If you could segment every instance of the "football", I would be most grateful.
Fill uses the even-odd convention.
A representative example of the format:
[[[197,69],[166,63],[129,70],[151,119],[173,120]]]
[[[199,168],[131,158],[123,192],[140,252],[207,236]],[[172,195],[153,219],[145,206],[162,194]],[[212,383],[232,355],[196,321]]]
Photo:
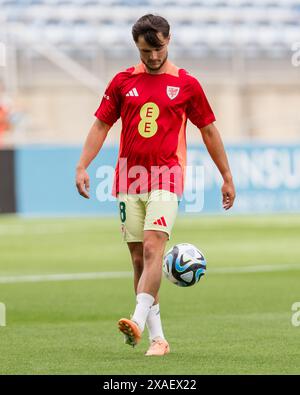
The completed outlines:
[[[174,284],[178,286],[183,287],[191,286],[197,283],[200,279],[206,272],[206,260],[202,252],[198,248],[191,244],[187,243],[182,243],[173,246],[165,255],[163,261],[163,272],[166,278]]]

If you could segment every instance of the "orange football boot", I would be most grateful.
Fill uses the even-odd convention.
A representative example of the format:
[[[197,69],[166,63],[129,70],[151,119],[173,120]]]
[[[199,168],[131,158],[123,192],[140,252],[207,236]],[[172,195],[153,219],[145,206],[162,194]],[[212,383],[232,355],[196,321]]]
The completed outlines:
[[[147,356],[162,356],[167,354],[170,352],[170,348],[168,343],[166,340],[162,339],[155,339],[154,341],[153,339],[149,348],[145,354]]]
[[[118,325],[119,329],[125,336],[125,343],[130,345],[133,347],[137,345],[141,339],[142,332],[136,323],[129,319],[123,318],[118,321]]]

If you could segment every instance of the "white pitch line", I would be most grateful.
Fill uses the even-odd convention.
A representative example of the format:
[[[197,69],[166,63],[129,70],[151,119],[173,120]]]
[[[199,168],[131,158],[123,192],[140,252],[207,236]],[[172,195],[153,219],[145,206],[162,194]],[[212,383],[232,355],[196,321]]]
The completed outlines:
[[[300,270],[300,264],[283,264],[281,265],[260,265],[250,266],[232,267],[216,268],[208,269],[208,273],[220,274],[239,273],[249,273],[270,272],[281,271],[296,270]]]
[[[132,272],[89,272],[87,273],[67,273],[61,274],[39,275],[32,275],[10,276],[0,276],[0,284],[17,283],[36,282],[61,281],[84,280],[104,279],[121,278],[128,278],[133,276]]]
[[[37,235],[58,234],[65,233],[73,230],[69,226],[69,230],[67,225],[65,226],[53,224],[51,225],[38,225],[30,226],[18,225],[14,225],[0,226],[0,235],[3,236],[17,236],[26,234],[27,235]]]
[[[0,284],[25,283],[52,282],[86,280],[107,279],[112,279],[131,278],[134,274],[131,272],[89,272],[85,273],[66,273],[60,274],[38,275],[30,275],[8,276],[0,276]],[[287,264],[283,265],[260,265],[250,266],[234,267],[216,268],[208,269],[207,274],[228,274],[251,273],[258,273],[282,271],[295,270],[300,270],[300,264]]]

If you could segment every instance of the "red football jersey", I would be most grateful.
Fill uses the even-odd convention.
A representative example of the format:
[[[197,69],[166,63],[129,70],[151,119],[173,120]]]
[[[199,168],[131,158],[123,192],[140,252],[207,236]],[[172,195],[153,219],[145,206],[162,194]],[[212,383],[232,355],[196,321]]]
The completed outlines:
[[[151,74],[147,72],[143,63],[117,74],[108,85],[100,105],[95,114],[96,117],[111,126],[121,117],[122,122],[119,155],[115,173],[113,192],[115,196],[120,192],[129,193],[143,193],[155,189],[166,189],[179,195],[183,193],[184,178],[186,161],[186,123],[188,119],[199,128],[203,127],[215,121],[215,117],[201,86],[196,78],[188,74],[184,69],[180,69],[168,62],[166,72],[161,74]]]

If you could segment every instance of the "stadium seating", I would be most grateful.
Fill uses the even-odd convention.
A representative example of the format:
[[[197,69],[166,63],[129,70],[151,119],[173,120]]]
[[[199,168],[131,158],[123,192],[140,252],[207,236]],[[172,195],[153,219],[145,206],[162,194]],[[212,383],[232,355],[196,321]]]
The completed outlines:
[[[16,0],[0,0],[1,13],[8,31],[21,31],[28,36],[40,40],[46,40],[55,45],[68,45],[72,48],[88,45],[100,46],[109,51],[132,46],[130,32],[132,25],[137,18],[145,13],[152,12],[166,16],[172,25],[173,45],[175,50],[197,56],[208,53],[218,56],[230,56],[236,48],[243,49],[245,55],[257,56],[263,53],[267,56],[285,56],[290,49],[293,42],[300,41],[300,0],[290,0],[173,0]]]

